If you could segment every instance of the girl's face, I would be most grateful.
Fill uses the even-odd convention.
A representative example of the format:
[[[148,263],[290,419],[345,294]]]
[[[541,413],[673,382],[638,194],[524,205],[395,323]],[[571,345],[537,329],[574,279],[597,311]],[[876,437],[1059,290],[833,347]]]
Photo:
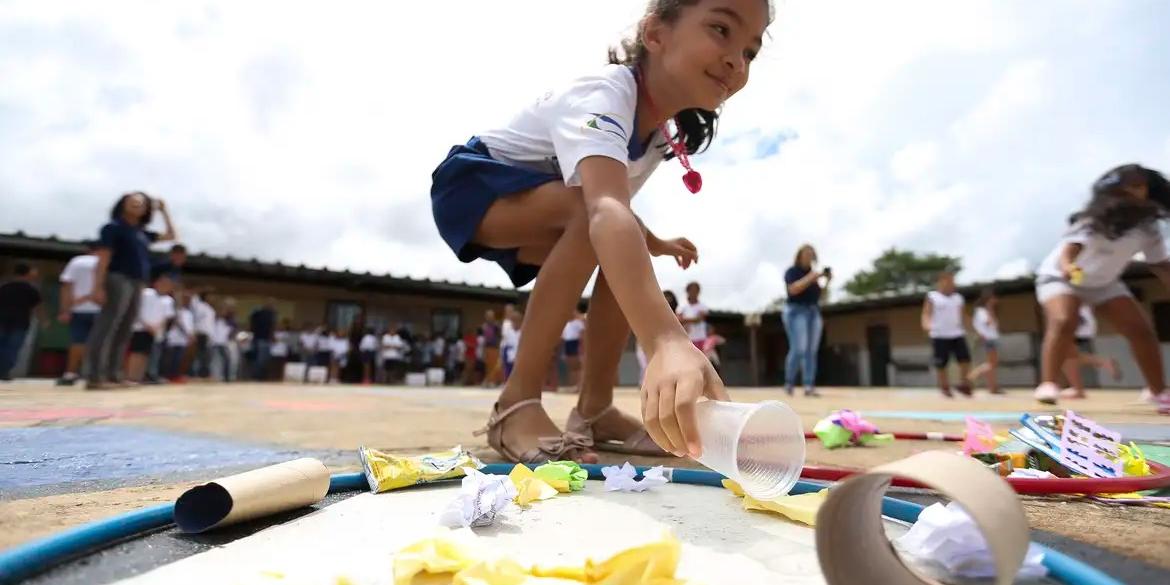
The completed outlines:
[[[146,198],[140,194],[135,194],[127,197],[123,206],[123,212],[131,221],[136,221],[142,218],[147,211],[147,205]]]
[[[745,86],[748,80],[750,64],[761,48],[762,38],[768,23],[768,3],[763,0],[701,0],[696,4],[684,7],[676,22],[668,24],[653,16],[647,19],[644,34],[645,45],[652,57],[660,60],[662,73],[669,79],[684,108],[696,107],[712,111]]]

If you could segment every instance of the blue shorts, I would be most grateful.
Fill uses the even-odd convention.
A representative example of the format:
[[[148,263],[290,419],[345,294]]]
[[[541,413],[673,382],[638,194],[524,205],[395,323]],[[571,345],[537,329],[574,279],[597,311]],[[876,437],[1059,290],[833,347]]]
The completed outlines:
[[[70,317],[69,327],[70,337],[70,343],[73,345],[83,345],[87,343],[88,338],[96,320],[98,313],[94,312],[73,312]]]
[[[467,144],[453,147],[445,159],[433,172],[431,194],[433,216],[440,235],[461,261],[468,263],[480,258],[496,262],[505,270],[514,285],[518,287],[534,280],[539,270],[539,266],[519,263],[516,249],[492,249],[471,242],[488,209],[498,198],[528,190],[549,182],[562,182],[561,176],[512,166],[493,159],[487,148],[478,137],[472,137]]]
[[[576,357],[579,355],[580,343],[580,339],[576,340],[564,340],[564,355],[567,357]]]

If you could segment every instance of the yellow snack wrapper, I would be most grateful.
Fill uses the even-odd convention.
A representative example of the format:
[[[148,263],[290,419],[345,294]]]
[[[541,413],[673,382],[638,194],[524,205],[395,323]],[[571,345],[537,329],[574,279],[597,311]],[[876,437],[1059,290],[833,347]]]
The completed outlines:
[[[372,492],[379,493],[425,483],[465,476],[464,468],[469,467],[479,469],[485,465],[459,445],[449,451],[412,456],[398,456],[362,446],[359,452],[366,478]]]
[[[468,585],[568,585],[582,583],[597,585],[680,585],[684,582],[675,578],[682,547],[670,534],[664,534],[662,540],[623,550],[603,562],[587,560],[583,566],[526,567],[509,558],[482,558],[469,551],[469,545],[444,537],[428,539],[407,547],[396,555],[393,564],[395,585],[420,585],[438,582]],[[440,581],[434,579],[439,576],[449,577]]]
[[[521,464],[517,464],[509,474],[509,478],[517,489],[518,494],[515,499],[516,503],[523,506],[535,501],[545,500],[558,494],[558,489],[536,475],[534,471]],[[568,486],[566,482],[566,491]]]

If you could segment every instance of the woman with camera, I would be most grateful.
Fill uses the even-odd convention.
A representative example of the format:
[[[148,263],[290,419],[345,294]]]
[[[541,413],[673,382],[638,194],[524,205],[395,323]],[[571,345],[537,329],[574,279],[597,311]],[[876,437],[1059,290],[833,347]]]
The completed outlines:
[[[822,293],[821,279],[824,278],[824,287],[831,281],[831,269],[827,267],[819,271],[814,269],[817,259],[816,250],[809,244],[804,244],[797,251],[793,265],[784,273],[788,296],[783,315],[789,346],[785,369],[785,390],[791,397],[794,393],[798,369],[802,375],[805,396],[814,397],[818,396],[815,385],[818,352],[823,326],[819,305]]]

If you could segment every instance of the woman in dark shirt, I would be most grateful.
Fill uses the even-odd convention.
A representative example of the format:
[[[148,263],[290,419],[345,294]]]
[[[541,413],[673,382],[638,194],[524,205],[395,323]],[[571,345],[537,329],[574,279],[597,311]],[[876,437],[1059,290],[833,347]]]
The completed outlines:
[[[86,358],[89,369],[87,389],[96,390],[125,386],[119,371],[132,331],[132,326],[137,317],[141,291],[150,274],[149,245],[154,242],[174,240],[175,235],[168,212],[162,200],[153,200],[143,192],[126,193],[116,202],[109,216],[110,221],[102,227],[95,253],[98,257],[92,296],[93,300],[102,306],[88,340]],[[153,209],[159,210],[165,220],[166,232],[162,234],[144,229],[151,223]]]
[[[804,392],[806,396],[818,396],[815,387],[817,356],[823,325],[819,307],[822,290],[820,279],[824,277],[826,287],[831,277],[831,271],[827,268],[822,272],[812,269],[818,258],[815,250],[810,244],[804,244],[797,251],[793,266],[786,271],[785,278],[788,295],[783,317],[789,344],[785,370],[785,387],[789,395],[793,395],[798,369],[803,375]]]

